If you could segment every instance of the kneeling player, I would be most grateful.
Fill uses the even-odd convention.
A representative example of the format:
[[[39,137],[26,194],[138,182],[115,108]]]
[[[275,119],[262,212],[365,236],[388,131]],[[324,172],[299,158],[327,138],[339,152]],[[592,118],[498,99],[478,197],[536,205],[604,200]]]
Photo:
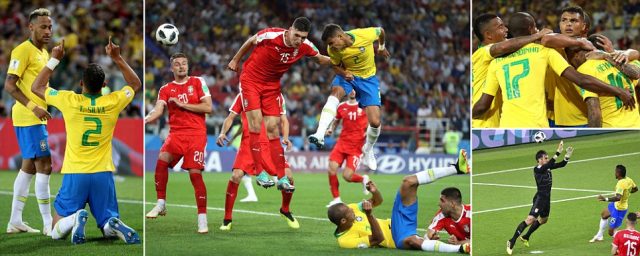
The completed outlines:
[[[52,57],[46,66],[38,75],[32,86],[33,93],[61,111],[64,117],[67,140],[64,160],[61,172],[64,174],[62,184],[54,203],[56,214],[53,222],[54,226],[50,236],[54,239],[62,239],[72,232],[72,244],[80,244],[85,242],[85,226],[88,219],[88,212],[84,209],[87,203],[105,237],[119,237],[128,244],[141,243],[136,231],[127,226],[120,220],[113,176],[115,169],[112,158],[112,142],[113,134],[120,112],[133,100],[135,92],[141,88],[141,82],[135,73],[120,55],[120,48],[109,40],[109,44],[105,47],[106,52],[121,71],[128,86],[103,97],[101,90],[105,85],[104,81],[105,75],[101,67],[91,63],[85,71],[81,83],[83,94],[77,94],[72,91],[58,91],[47,86],[49,78],[64,53],[63,47],[64,41],[52,50]]]
[[[402,249],[445,252],[455,252],[470,253],[470,247],[469,243],[462,245],[452,245],[433,240],[423,239],[417,235],[417,221],[418,205],[417,190],[419,185],[428,184],[442,177],[458,174],[468,173],[468,168],[465,151],[461,151],[461,157],[456,165],[452,167],[436,168],[410,175],[404,178],[395,198],[391,220],[379,220],[372,215],[372,208],[382,203],[382,196],[372,181],[367,184],[368,190],[373,194],[371,199],[357,204],[349,204],[339,203],[332,206],[328,209],[328,219],[337,226],[334,234],[338,241],[339,246],[343,248],[365,248],[377,246]]]

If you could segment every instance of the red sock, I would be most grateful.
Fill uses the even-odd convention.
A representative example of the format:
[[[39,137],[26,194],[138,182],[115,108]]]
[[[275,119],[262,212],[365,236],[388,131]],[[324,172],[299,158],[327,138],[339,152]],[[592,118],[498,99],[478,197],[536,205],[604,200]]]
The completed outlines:
[[[259,137],[260,139],[260,133],[249,132],[250,146],[250,148],[254,164],[255,169],[259,172],[263,170],[262,163],[263,160],[261,156],[261,149],[260,142]]]
[[[168,163],[159,159],[158,158],[155,170],[155,186],[157,194],[157,199],[166,199],[166,188],[168,180]]]
[[[339,189],[339,182],[337,176],[338,175],[335,175],[329,174],[329,182],[330,188],[333,198],[336,198],[340,196]]]
[[[275,165],[274,165],[272,160],[271,159],[271,155],[270,144],[268,143],[259,143],[261,144],[261,148],[262,162],[262,168],[271,176],[278,176]],[[264,157],[264,156],[268,156],[269,157]],[[256,175],[259,174],[258,172]]]
[[[282,197],[282,203],[281,208],[283,212],[288,212],[290,211],[289,208],[293,193],[286,192],[283,190],[281,191]],[[290,180],[290,184],[293,185],[295,185],[294,184],[293,180]]]
[[[275,138],[277,139],[271,139],[270,142],[271,157],[275,166],[278,178],[282,178],[285,174],[284,169],[285,165],[284,150],[280,142],[280,138]]]
[[[207,195],[206,189],[201,173],[190,173],[190,179],[193,186],[194,187],[196,202],[198,210],[198,214],[205,213],[207,212],[207,199],[206,195]]]
[[[225,210],[224,219],[227,220],[232,220],[232,212],[237,194],[238,186],[239,184],[229,180],[228,182],[226,195],[225,200]]]
[[[360,175],[354,172],[351,177],[351,180],[348,182],[357,183],[361,183],[363,181],[363,177]]]

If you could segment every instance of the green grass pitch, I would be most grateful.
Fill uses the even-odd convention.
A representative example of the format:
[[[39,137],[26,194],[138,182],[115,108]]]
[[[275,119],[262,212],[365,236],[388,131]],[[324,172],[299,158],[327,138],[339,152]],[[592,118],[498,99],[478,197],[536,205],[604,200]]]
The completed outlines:
[[[0,171],[0,224],[2,228],[0,235],[0,255],[110,255],[143,255],[143,245],[126,245],[122,240],[109,240],[102,237],[101,231],[97,229],[95,220],[91,214],[86,227],[87,243],[80,245],[72,245],[68,236],[66,240],[54,240],[41,234],[6,234],[5,230],[10,216],[13,184],[17,171]],[[141,177],[127,177],[120,181],[116,181],[116,187],[121,218],[127,225],[139,232],[143,237],[143,206],[142,202],[143,196],[142,189],[143,181]],[[24,209],[23,218],[31,227],[42,230],[42,221],[34,194],[34,187],[35,177],[31,181],[30,194]],[[55,196],[60,187],[62,179],[62,174],[52,174],[50,181],[51,195]],[[52,214],[55,212],[52,199]],[[85,209],[89,210],[88,205]]]
[[[610,255],[612,238],[605,234],[605,241],[592,244],[588,242],[597,231],[601,211],[608,205],[595,199],[598,194],[612,194],[617,181],[614,175],[615,165],[620,164],[627,166],[627,176],[640,183],[640,131],[626,131],[607,134],[565,139],[564,146],[574,146],[575,150],[569,164],[564,168],[553,170],[553,180],[552,201],[549,221],[538,229],[530,238],[530,247],[526,248],[519,240],[514,249],[514,255],[532,254],[553,255]],[[551,154],[555,153],[559,141],[555,140],[537,144],[530,144],[473,151],[473,194],[472,201],[474,212],[473,217],[472,250],[474,255],[505,255],[506,241],[512,237],[518,224],[526,218],[530,209],[533,197],[536,191],[533,170],[535,154],[541,148]],[[636,194],[632,194],[629,201],[629,210],[634,211],[640,210],[640,197]]]
[[[246,190],[240,184],[233,216],[232,231],[222,231],[218,229],[222,222],[226,187],[231,173],[204,173],[204,177],[208,193],[208,209],[209,234],[201,235],[196,232],[197,222],[194,194],[192,186],[186,173],[170,173],[169,178],[167,196],[168,211],[167,216],[146,220],[146,255],[321,255],[387,255],[422,254],[417,251],[408,251],[392,250],[381,248],[361,250],[339,249],[333,234],[335,226],[326,219],[326,205],[331,199],[327,175],[300,173],[294,173],[296,190],[292,200],[291,211],[299,220],[301,227],[297,230],[290,229],[278,213],[281,201],[281,193],[274,187],[267,189],[254,185],[260,202],[240,203],[239,200],[246,196]],[[469,200],[469,175],[459,175],[441,179],[431,184],[419,187],[419,228],[425,229],[437,210],[440,190],[446,187],[455,186],[459,187],[463,193],[465,202]],[[374,210],[374,215],[380,219],[390,218],[393,199],[404,175],[371,175],[383,194],[384,202]],[[357,202],[371,196],[364,196],[361,184],[347,183],[340,178],[341,199],[346,202]],[[146,212],[152,208],[156,199],[153,172],[146,175]],[[421,235],[425,234],[423,230],[417,232]],[[449,236],[442,235],[444,241]]]

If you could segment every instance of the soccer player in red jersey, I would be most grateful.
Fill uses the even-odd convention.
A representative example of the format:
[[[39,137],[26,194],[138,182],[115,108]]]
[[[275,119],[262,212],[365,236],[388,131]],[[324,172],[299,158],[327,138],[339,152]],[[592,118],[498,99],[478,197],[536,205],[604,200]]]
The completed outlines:
[[[242,109],[242,95],[238,94],[229,110],[230,113],[224,121],[220,134],[217,140],[218,146],[222,146],[228,141],[226,134],[230,128],[235,117],[241,113],[243,130],[241,144],[237,152],[236,158],[233,166],[232,175],[228,183],[227,188],[225,202],[225,215],[220,230],[226,231],[231,230],[232,216],[232,212],[236,197],[239,183],[244,175],[256,175],[260,177],[257,181],[259,185],[267,188],[274,185],[274,182],[269,179],[269,175],[273,175],[281,179],[285,176],[291,182],[290,186],[281,188],[282,198],[282,202],[280,210],[281,215],[287,222],[290,227],[295,229],[299,228],[299,223],[291,214],[289,207],[294,190],[292,173],[287,162],[282,172],[276,169],[270,158],[270,145],[264,125],[261,127],[260,138],[263,170],[257,168],[250,154],[249,133],[248,123],[246,114]],[[283,138],[283,143],[287,146],[288,151],[292,145],[288,138],[289,132],[289,124],[286,115],[286,106],[284,102],[281,111]],[[260,180],[266,180],[271,183],[260,183]]]
[[[247,116],[249,128],[249,139],[251,150],[251,154],[257,169],[262,170],[262,159],[259,139],[261,126],[264,120],[271,151],[271,158],[278,172],[284,169],[284,153],[279,139],[280,113],[282,102],[280,80],[283,74],[297,61],[305,56],[313,57],[319,64],[330,65],[330,58],[320,54],[314,44],[307,39],[312,24],[306,17],[298,17],[289,29],[277,28],[268,28],[260,31],[248,39],[241,47],[227,66],[234,71],[239,71],[239,64],[242,58],[252,49],[250,56],[243,65],[243,69],[240,75],[240,92],[242,96],[242,104]],[[285,176],[277,182],[280,187],[289,185],[290,181]]]
[[[638,256],[638,245],[640,242],[640,232],[636,231],[635,227],[637,219],[637,214],[633,212],[627,215],[627,227],[625,230],[621,230],[615,233],[612,245],[612,249],[611,251],[612,255],[629,256]]]
[[[471,222],[470,218],[471,214],[471,205],[462,203],[462,196],[460,190],[454,187],[442,189],[439,204],[440,209],[436,214],[428,228],[427,234],[427,238],[431,240],[440,240],[437,232],[443,229],[446,230],[450,237],[448,241],[451,244],[461,244],[470,243],[471,227]]]
[[[163,216],[167,213],[165,204],[166,196],[166,187],[168,179],[168,168],[173,166],[183,157],[182,168],[189,171],[190,179],[195,191],[198,216],[198,233],[208,233],[206,214],[207,192],[201,173],[204,168],[204,152],[207,141],[205,119],[205,114],[212,112],[212,102],[208,88],[203,78],[188,75],[188,60],[186,55],[182,53],[174,53],[170,59],[171,69],[175,80],[165,85],[159,90],[158,99],[154,108],[145,118],[145,123],[153,122],[163,114],[164,108],[168,107],[170,131],[168,136],[160,151],[155,171],[155,180],[158,203],[145,217],[150,218],[155,218],[159,215]]]
[[[336,115],[331,127],[327,132],[327,135],[331,135],[341,120],[343,120],[342,130],[337,142],[329,157],[329,169],[328,173],[330,189],[334,199],[326,206],[328,207],[337,203],[341,203],[337,173],[338,169],[346,162],[346,166],[343,172],[343,178],[348,182],[362,182],[365,195],[369,194],[369,191],[365,188],[370,178],[366,175],[360,175],[354,172],[359,165],[362,148],[365,142],[365,134],[368,124],[366,112],[358,106],[354,89],[349,95],[349,100],[338,105]]]

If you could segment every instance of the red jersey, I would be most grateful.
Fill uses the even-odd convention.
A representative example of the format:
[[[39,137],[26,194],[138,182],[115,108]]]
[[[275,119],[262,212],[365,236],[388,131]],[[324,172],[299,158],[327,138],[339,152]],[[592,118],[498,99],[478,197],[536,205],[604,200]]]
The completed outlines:
[[[243,111],[242,102],[242,94],[238,94],[234,100],[229,110],[231,112],[235,114],[241,114],[242,125],[243,133],[242,132],[243,139],[249,136],[249,129],[247,116],[245,111]],[[266,132],[264,121],[261,125],[260,142],[269,142]],[[284,103],[284,98],[281,94],[280,97],[283,101],[282,108],[280,114],[285,116],[286,112],[286,106]]]
[[[368,121],[366,111],[358,107],[358,103],[351,104],[347,102],[344,102],[338,105],[335,119],[338,120],[342,119],[342,130],[337,142],[336,147],[341,146],[347,148],[355,148],[359,149],[365,144],[365,135],[368,124]]]
[[[623,256],[638,256],[638,245],[640,242],[640,232],[634,230],[624,229],[626,230],[621,230],[615,233],[612,244],[616,246],[618,251],[618,255]]]
[[[459,240],[470,239],[471,227],[471,222],[470,218],[471,214],[471,205],[464,205],[462,214],[458,220],[454,220],[449,217],[445,217],[443,213],[439,210],[436,214],[428,228],[430,230],[439,231],[444,229],[451,235],[455,236]]]
[[[205,113],[196,113],[179,107],[174,103],[169,101],[170,98],[175,98],[183,103],[194,104],[199,104],[203,98],[210,97],[209,90],[203,78],[199,77],[190,76],[185,83],[177,83],[173,81],[161,87],[158,94],[158,101],[164,102],[168,106],[170,133],[174,134],[189,135],[206,135]]]
[[[312,42],[307,39],[297,48],[287,46],[284,41],[284,35],[286,30],[281,28],[268,28],[260,31],[256,34],[257,38],[257,43],[255,47],[247,60],[243,65],[243,69],[241,75],[241,80],[245,79],[257,82],[279,82],[283,74],[288,71],[291,66],[297,61],[304,56],[315,56],[319,54],[318,50]]]

